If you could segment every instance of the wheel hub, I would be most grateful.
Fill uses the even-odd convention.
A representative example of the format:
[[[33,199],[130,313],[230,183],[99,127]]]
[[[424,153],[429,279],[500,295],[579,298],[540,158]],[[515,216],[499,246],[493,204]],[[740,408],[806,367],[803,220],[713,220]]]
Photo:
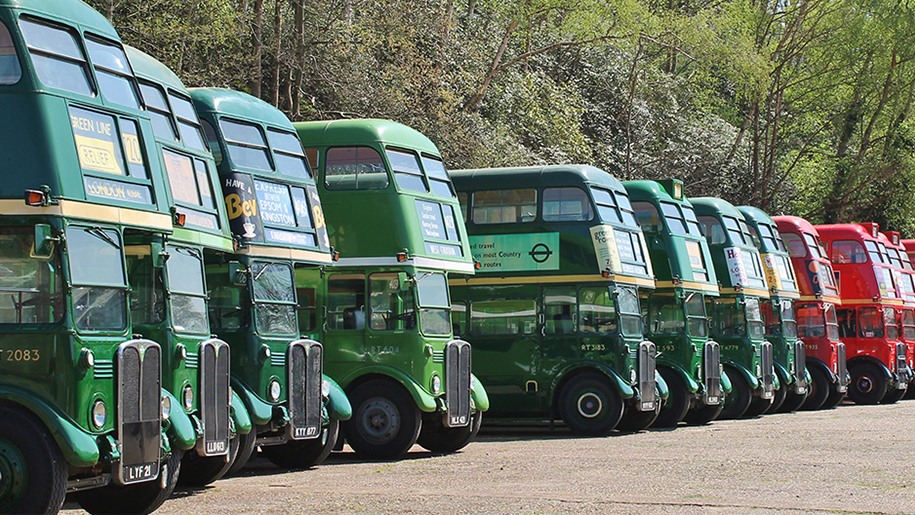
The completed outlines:
[[[366,402],[362,411],[362,415],[359,427],[361,431],[366,438],[380,442],[385,442],[394,438],[398,433],[400,426],[400,416],[398,410],[389,400],[382,398],[373,398]]]
[[[594,393],[589,392],[581,395],[577,401],[577,411],[582,417],[590,419],[596,418],[602,411],[602,401],[599,396]]]
[[[0,438],[0,506],[20,499],[24,496],[28,486],[28,466],[22,454],[16,445],[5,439]]]
[[[874,388],[874,384],[870,377],[866,376],[862,376],[857,379],[856,383],[856,387],[859,391],[863,393],[867,393],[871,392]]]

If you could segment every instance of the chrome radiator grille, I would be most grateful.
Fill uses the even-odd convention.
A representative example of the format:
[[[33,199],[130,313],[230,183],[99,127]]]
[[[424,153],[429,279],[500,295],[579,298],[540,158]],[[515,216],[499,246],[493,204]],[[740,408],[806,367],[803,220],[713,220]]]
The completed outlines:
[[[837,368],[836,372],[839,392],[846,392],[848,384],[849,378],[847,371],[846,354],[846,347],[844,343],[840,342],[837,346]]]
[[[312,340],[298,340],[290,344],[287,353],[288,379],[288,403],[290,420],[289,437],[296,440],[317,438],[320,434],[322,419],[322,396],[321,387],[323,379],[323,348],[321,344]]]
[[[157,479],[159,472],[161,414],[161,351],[158,344],[149,340],[131,340],[121,344],[117,350],[116,365],[117,375],[118,437],[120,448],[121,460],[113,471],[115,481],[120,484],[129,484]]]
[[[768,399],[773,397],[775,380],[774,373],[774,363],[773,348],[770,342],[763,342],[760,346],[760,356],[762,392],[762,398]]]
[[[802,394],[806,391],[807,384],[806,375],[806,359],[804,343],[801,341],[796,341],[794,345],[794,359],[796,388],[796,392]]]
[[[466,427],[470,421],[471,371],[471,347],[468,342],[461,340],[452,340],[446,345],[445,354],[445,390],[447,409],[444,422],[446,427]]]
[[[720,347],[718,343],[713,341],[709,341],[704,344],[703,353],[703,376],[705,388],[704,401],[706,405],[716,405],[720,403],[722,395],[721,382]]]
[[[201,344],[199,350],[199,388],[198,397],[204,438],[198,444],[198,453],[207,456],[225,455],[228,451],[230,435],[230,349],[227,343],[217,339],[210,339]]]
[[[656,364],[656,347],[654,343],[650,341],[644,341],[639,344],[638,351],[638,382],[640,397],[640,401],[638,407],[640,411],[653,411],[658,401],[656,393],[656,380],[655,376]]]

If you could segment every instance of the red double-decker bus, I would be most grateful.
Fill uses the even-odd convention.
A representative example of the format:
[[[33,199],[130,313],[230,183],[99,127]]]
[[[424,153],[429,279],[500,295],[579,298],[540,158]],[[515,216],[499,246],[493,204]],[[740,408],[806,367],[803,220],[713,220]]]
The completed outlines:
[[[879,236],[881,242],[885,245],[890,262],[894,269],[894,278],[901,291],[903,303],[902,308],[897,310],[897,320],[898,330],[901,340],[906,344],[908,369],[913,370],[915,366],[915,273],[905,247],[902,243],[900,233],[896,231],[882,231]],[[915,397],[915,388],[911,387],[915,377],[914,373],[909,383],[910,386],[905,397],[910,398]]]
[[[807,410],[836,407],[845,396],[849,379],[846,368],[846,346],[839,339],[839,331],[835,306],[840,302],[839,291],[830,261],[814,226],[804,219],[793,216],[777,216],[773,218],[789,253],[801,296],[796,305],[797,334],[805,344],[806,365],[811,377],[808,396],[801,408]]]
[[[848,393],[849,398],[859,404],[894,403],[904,396],[912,373],[908,366],[906,346],[900,339],[896,315],[897,309],[903,307],[903,301],[893,277],[893,268],[884,245],[879,239],[879,225],[875,223],[858,223],[815,226],[826,246],[840,286],[841,305],[837,311],[840,337],[847,347],[847,365],[851,378]]]

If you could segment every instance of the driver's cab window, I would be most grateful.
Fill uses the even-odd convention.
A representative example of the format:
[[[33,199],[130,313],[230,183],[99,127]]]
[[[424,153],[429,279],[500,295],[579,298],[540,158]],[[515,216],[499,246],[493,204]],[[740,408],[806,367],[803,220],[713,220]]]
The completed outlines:
[[[389,331],[411,329],[416,328],[416,320],[412,290],[404,287],[403,282],[397,273],[377,273],[369,275],[370,308],[370,328],[375,331]]]
[[[0,324],[27,324],[56,322],[63,318],[64,305],[62,297],[62,279],[56,251],[48,261],[30,257],[34,237],[27,229],[11,228],[0,228]]]
[[[365,329],[366,322],[365,289],[365,279],[363,274],[338,274],[330,277],[328,281],[327,314],[328,329],[345,330],[360,330]]]

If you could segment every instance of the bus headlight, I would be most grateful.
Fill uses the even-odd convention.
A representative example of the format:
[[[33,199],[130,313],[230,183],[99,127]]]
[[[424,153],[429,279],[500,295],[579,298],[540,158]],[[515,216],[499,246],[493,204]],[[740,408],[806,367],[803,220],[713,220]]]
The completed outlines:
[[[276,379],[271,379],[268,389],[268,395],[271,401],[275,402],[279,400],[280,395],[281,391],[281,387],[279,383]]]
[[[634,384],[637,380],[637,373],[634,368],[630,367],[630,372],[629,376],[630,380],[630,384]]]
[[[330,385],[329,381],[326,380],[322,380],[321,392],[323,398],[327,398],[329,397]]]
[[[93,367],[95,363],[94,353],[89,349],[83,348],[80,352],[80,356],[79,360],[81,365],[85,368],[88,369]]]
[[[183,401],[185,409],[189,411],[193,406],[194,397],[194,393],[193,389],[190,385],[186,385],[184,389]]]
[[[441,380],[439,376],[437,375],[433,375],[431,383],[432,387],[433,393],[439,393],[441,389]]]
[[[171,409],[172,407],[170,398],[166,395],[162,397],[161,404],[161,415],[164,420],[168,420],[170,416]]]
[[[263,344],[261,348],[261,353],[262,357],[264,360],[268,360],[271,356],[271,350],[269,346],[265,344]]]
[[[182,344],[178,344],[176,348],[176,356],[179,361],[182,360],[186,360],[188,352],[186,346]]]
[[[105,424],[107,420],[107,408],[103,400],[99,399],[94,402],[91,413],[92,422],[96,429],[101,429]]]

